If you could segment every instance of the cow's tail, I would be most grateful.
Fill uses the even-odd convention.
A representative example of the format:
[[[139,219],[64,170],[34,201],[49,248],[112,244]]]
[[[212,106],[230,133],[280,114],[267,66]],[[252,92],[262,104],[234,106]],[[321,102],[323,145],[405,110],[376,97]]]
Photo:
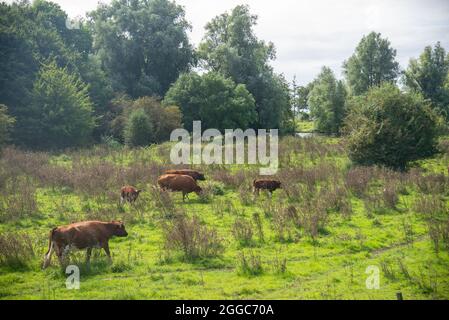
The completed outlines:
[[[57,228],[56,227],[52,229],[49,234],[49,241],[48,250],[44,258],[43,269],[47,268],[49,265],[51,261],[51,257],[54,249],[54,245],[53,238],[54,233]]]

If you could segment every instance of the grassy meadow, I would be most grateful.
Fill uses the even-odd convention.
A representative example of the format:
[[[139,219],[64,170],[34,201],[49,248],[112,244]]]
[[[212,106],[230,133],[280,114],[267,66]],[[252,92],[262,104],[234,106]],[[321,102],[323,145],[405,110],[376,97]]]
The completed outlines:
[[[204,165],[192,167],[204,172],[207,180],[199,182],[205,191],[201,197],[191,193],[184,204],[180,193],[164,192],[155,187],[157,177],[170,167],[170,143],[138,149],[97,146],[87,149],[54,153],[27,152],[12,148],[3,149],[0,161],[0,299],[395,299],[398,291],[402,292],[405,299],[449,299],[449,222],[448,214],[449,194],[447,168],[449,157],[447,140],[440,143],[441,153],[433,158],[414,163],[407,172],[396,172],[376,167],[354,167],[346,155],[344,141],[338,138],[316,137],[311,138],[283,137],[279,145],[280,167],[277,177],[284,183],[285,190],[277,190],[271,199],[262,192],[257,199],[252,194],[251,183],[258,174],[258,167],[241,165]],[[109,264],[103,251],[94,249],[90,266],[85,265],[85,252],[72,253],[69,260],[81,268],[80,290],[68,290],[65,285],[66,277],[54,254],[51,267],[41,271],[41,264],[48,245],[48,233],[51,228],[81,220],[114,220],[124,220],[129,236],[125,238],[113,238],[110,242],[113,263]],[[119,205],[119,189],[127,183],[144,189],[135,205]],[[377,266],[380,271],[380,289],[366,289],[367,266]]]

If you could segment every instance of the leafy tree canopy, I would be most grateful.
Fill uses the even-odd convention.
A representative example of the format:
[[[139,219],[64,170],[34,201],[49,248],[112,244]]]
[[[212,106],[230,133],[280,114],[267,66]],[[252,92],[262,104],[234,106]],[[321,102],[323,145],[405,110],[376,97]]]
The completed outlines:
[[[435,107],[447,118],[449,118],[449,88],[445,87],[449,74],[449,56],[439,42],[433,48],[428,45],[418,59],[411,59],[408,67],[404,74],[404,83],[409,90],[420,93],[426,98],[431,100]]]
[[[352,95],[360,95],[368,91],[371,87],[380,85],[383,81],[394,82],[397,78],[399,74],[399,64],[395,60],[396,54],[396,50],[391,47],[388,39],[382,38],[380,33],[372,32],[366,36],[364,36],[356,48],[354,54],[343,64],[344,74]]]
[[[185,13],[183,8],[175,3],[167,0],[114,0],[109,4],[100,4],[96,10],[90,13],[95,39],[95,48],[101,58],[102,64],[107,74],[112,79],[114,90],[124,92],[133,98],[150,95],[164,96],[169,87],[178,77],[180,73],[188,70],[193,60],[193,49],[188,40],[187,31],[191,27],[185,19]]]
[[[283,77],[274,74],[269,62],[275,58],[274,44],[259,40],[254,33],[254,27],[257,22],[257,16],[250,14],[248,6],[241,5],[234,8],[231,13],[225,13],[216,17],[206,25],[206,34],[199,48],[198,53],[204,67],[209,70],[221,73],[227,78],[231,78],[236,83],[245,84],[247,89],[254,97],[258,116],[251,126],[262,128],[282,128],[283,122],[291,119],[290,98],[288,85]]]
[[[174,85],[170,89],[165,97],[164,104],[171,105],[176,105],[181,108],[183,115],[183,121],[185,126],[188,130],[192,130],[192,121],[197,120],[202,120],[202,129],[213,128],[221,130],[239,128],[246,129],[256,118],[254,99],[243,84],[236,84],[232,79],[226,78],[220,74],[215,72],[210,72],[201,76],[195,73],[190,73],[182,75]]]
[[[93,109],[92,104],[88,95],[88,87],[78,77],[68,72],[67,68],[59,68],[55,62],[52,62],[47,65],[43,65],[33,86],[31,97],[31,103],[23,116],[22,125],[15,133],[18,137],[20,142],[30,147],[45,148],[60,148],[76,146],[85,144],[90,140],[92,131],[95,124],[92,114]]]
[[[346,112],[345,106],[346,90],[343,82],[336,79],[334,74],[331,69],[327,67],[323,67],[321,72],[315,80],[313,87],[308,96],[308,104],[310,107],[311,114],[316,121],[316,128],[321,132],[329,134],[339,134]]]

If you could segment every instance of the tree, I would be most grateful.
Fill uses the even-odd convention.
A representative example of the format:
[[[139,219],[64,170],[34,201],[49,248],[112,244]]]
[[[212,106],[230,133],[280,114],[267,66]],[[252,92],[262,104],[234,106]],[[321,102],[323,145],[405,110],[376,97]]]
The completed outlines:
[[[183,122],[186,129],[192,130],[192,121],[197,120],[202,120],[202,128],[215,128],[220,130],[240,128],[244,129],[248,128],[250,124],[254,122],[256,118],[254,99],[243,84],[235,84],[233,80],[226,78],[220,74],[215,72],[210,72],[201,76],[195,73],[183,74],[170,89],[167,94],[164,100],[164,105],[176,105],[181,108],[183,116]]]
[[[310,107],[311,115],[316,121],[315,125],[318,131],[328,134],[339,134],[344,119],[346,115],[345,103],[346,95],[346,90],[343,82],[336,79],[334,74],[331,69],[327,67],[323,67],[321,72],[314,82],[313,88],[308,95],[308,104]]]
[[[181,72],[187,71],[193,60],[193,50],[188,40],[187,30],[191,27],[185,19],[185,13],[183,8],[175,3],[167,0],[134,0],[128,1],[114,0],[109,4],[100,4],[97,10],[90,13],[95,40],[95,49],[100,57],[105,71],[112,80],[114,90],[124,92],[133,98],[156,95],[162,97]]]
[[[356,163],[366,165],[378,164],[397,169],[405,169],[408,162],[432,155],[435,151],[436,139],[439,133],[441,122],[428,103],[420,95],[413,93],[403,93],[393,84],[386,83],[378,87],[373,87],[366,95],[350,98],[349,103],[350,111],[345,121],[345,131],[350,158]]]
[[[7,111],[8,111],[7,107],[4,105],[0,104],[0,147],[6,143],[9,142],[9,135],[12,128],[15,122],[14,118],[9,116]]]
[[[110,122],[109,134],[117,140],[132,145],[147,145],[151,143],[158,143],[169,140],[171,132],[175,129],[182,127],[181,119],[182,117],[180,109],[175,106],[162,106],[160,101],[153,97],[142,97],[134,101],[125,95],[114,100],[111,106],[115,115]],[[143,144],[139,143],[135,144],[131,141],[135,138],[129,139],[131,137],[139,137],[144,135]],[[143,112],[149,124],[147,127],[144,126],[145,122],[141,114]],[[133,127],[129,127],[133,120],[135,124],[137,132],[133,131]],[[145,128],[150,131],[143,134]],[[131,120],[132,117],[136,117],[136,119]],[[140,140],[136,138],[136,142]],[[136,113],[137,115],[131,116]]]
[[[150,119],[143,109],[137,109],[132,112],[127,120],[125,129],[124,133],[125,139],[125,144],[132,146],[146,146],[153,142],[154,140],[152,124]]]
[[[42,0],[36,0],[31,4],[27,1],[15,2],[9,5],[5,3],[0,3],[0,103],[8,105],[9,111],[17,120],[16,128],[19,132],[24,125],[25,114],[29,113],[30,98],[35,80],[42,64],[49,60],[55,61],[60,68],[66,67],[71,74],[75,74],[84,82],[89,84],[88,90],[95,110],[95,115],[99,118],[101,126],[97,128],[96,133],[98,137],[102,134],[101,130],[106,126],[100,120],[113,93],[108,79],[104,74],[100,67],[99,61],[92,56],[92,36],[87,24],[81,20],[75,28],[67,28],[67,15],[57,4]],[[13,135],[14,141],[19,136]]]
[[[95,123],[92,114],[92,104],[88,95],[88,87],[76,75],[70,74],[66,68],[59,68],[54,61],[46,65],[43,65],[34,84],[30,99],[31,103],[29,107],[21,120],[23,126],[14,133],[19,137],[18,141],[30,147],[51,148],[62,148],[83,145],[89,141]]]
[[[159,101],[153,97],[143,97],[133,102],[132,109],[141,109],[145,111],[149,118],[151,123],[152,131],[152,136],[153,138],[151,142],[157,143],[169,140],[171,132],[176,129],[182,127],[181,120],[181,112],[179,108],[175,106],[162,106],[160,101]]]
[[[204,67],[208,70],[218,72],[237,83],[245,84],[247,89],[254,97],[258,116],[251,125],[260,128],[279,128],[283,126],[284,121],[291,121],[291,115],[289,89],[284,78],[274,73],[268,61],[275,59],[275,50],[273,44],[259,40],[254,33],[253,29],[257,22],[257,16],[250,14],[248,6],[241,5],[234,8],[231,13],[225,13],[216,17],[206,25],[206,34],[199,47],[198,54]]]
[[[364,93],[371,87],[380,85],[383,81],[390,82],[394,82],[397,78],[399,74],[399,65],[395,60],[396,54],[396,50],[391,47],[388,39],[381,38],[381,33],[372,32],[366,36],[364,36],[356,48],[355,52],[343,65],[344,74],[352,95],[360,95]]]
[[[308,115],[307,111],[309,110],[308,97],[314,85],[314,80],[305,86],[297,86],[295,78],[292,85],[292,96],[291,100],[292,100],[293,111],[295,112],[295,116],[308,119]]]
[[[439,42],[433,48],[428,45],[418,59],[411,59],[408,67],[404,74],[404,82],[407,88],[411,91],[421,93],[426,99],[430,99],[435,107],[447,118],[449,119],[449,92],[445,86],[449,72],[449,56]]]

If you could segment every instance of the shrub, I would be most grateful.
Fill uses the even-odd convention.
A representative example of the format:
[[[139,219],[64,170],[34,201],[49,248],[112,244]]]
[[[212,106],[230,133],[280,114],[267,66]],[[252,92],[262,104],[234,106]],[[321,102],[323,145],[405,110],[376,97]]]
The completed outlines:
[[[273,211],[272,226],[276,234],[277,240],[282,242],[291,241],[295,241],[295,227],[298,223],[298,215],[296,209],[292,206],[286,208],[282,207],[275,207]]]
[[[137,109],[132,112],[127,120],[124,133],[125,141],[126,144],[132,146],[146,146],[155,141],[153,134],[153,126],[147,113],[142,109]]]
[[[345,177],[345,185],[352,193],[358,197],[362,197],[368,189],[370,182],[372,178],[372,172],[371,168],[367,167],[356,167],[350,169],[347,173]]]
[[[152,193],[155,206],[164,217],[172,217],[175,211],[175,204],[172,197],[170,192],[161,189],[156,187],[153,187],[151,191]]]
[[[202,225],[197,217],[195,216],[190,219],[184,215],[176,216],[171,224],[164,223],[163,227],[165,242],[165,247],[168,249],[178,249],[182,250],[186,259],[190,260],[198,258],[217,256],[222,253],[224,249],[221,238],[218,235],[215,229]]]
[[[305,233],[311,237],[312,241],[315,242],[320,232],[323,232],[328,222],[328,213],[323,203],[320,199],[314,198],[300,205],[298,212],[298,217],[299,225],[304,228]]]
[[[396,185],[392,184],[387,184],[383,190],[382,194],[383,196],[384,206],[388,208],[395,209],[399,201],[399,197],[397,193],[397,189]]]
[[[235,239],[243,246],[251,244],[253,236],[253,226],[251,222],[243,218],[237,218],[234,223],[232,227],[232,233]]]
[[[274,258],[271,262],[272,268],[273,266],[273,271],[278,274],[285,274],[287,270],[287,259],[284,257],[280,257],[281,251],[282,250],[276,250],[276,253]]]
[[[256,226],[256,229],[258,237],[260,242],[264,242],[264,236],[263,225],[262,220],[259,213],[255,212],[254,214],[253,212],[253,220]]]
[[[238,269],[240,274],[246,275],[249,276],[257,276],[262,274],[264,270],[262,260],[260,255],[256,254],[255,254],[251,249],[247,255],[244,251],[240,252],[238,256],[239,264]]]
[[[425,196],[419,198],[414,205],[414,210],[419,213],[423,214],[425,219],[427,223],[429,236],[434,246],[435,252],[439,252],[441,243],[444,244],[445,249],[449,251],[449,211],[446,204],[444,200],[436,196]]]
[[[370,89],[366,95],[352,98],[349,102],[349,114],[345,122],[345,130],[350,158],[356,163],[367,165],[378,164],[397,169],[404,169],[409,162],[415,160],[432,155],[435,151],[441,121],[432,110],[429,104],[418,95],[409,93],[403,93],[392,84],[386,83],[380,86]]]
[[[7,233],[0,235],[0,265],[6,266],[14,268],[21,267],[26,267],[32,258],[34,258],[35,254],[31,237],[26,234]]]
[[[0,221],[4,222],[10,220],[16,221],[24,217],[35,215],[38,211],[37,203],[35,198],[36,188],[30,180],[31,179],[21,178],[13,183],[7,184],[3,201],[0,201]]]

